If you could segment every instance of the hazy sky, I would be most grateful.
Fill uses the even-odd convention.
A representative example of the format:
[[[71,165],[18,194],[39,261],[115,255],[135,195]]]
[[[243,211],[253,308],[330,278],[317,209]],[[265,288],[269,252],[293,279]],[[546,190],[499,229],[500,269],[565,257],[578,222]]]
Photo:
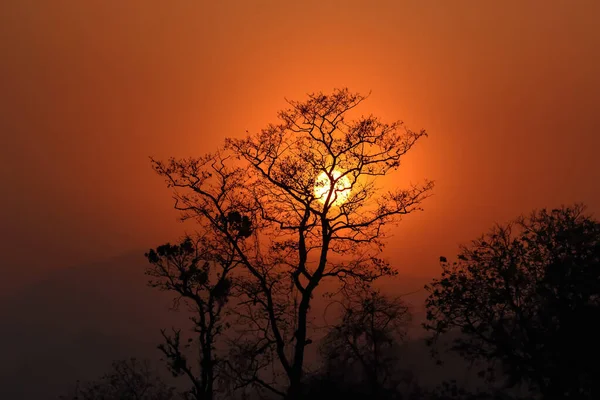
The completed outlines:
[[[167,189],[150,168],[148,157],[196,156],[215,149],[226,136],[240,136],[271,123],[287,98],[301,101],[306,93],[342,87],[372,95],[360,110],[389,120],[402,119],[413,130],[425,128],[430,134],[407,158],[397,177],[401,183],[429,178],[437,182],[434,196],[424,204],[425,212],[407,217],[389,243],[388,253],[403,273],[424,276],[438,273],[438,255],[452,256],[458,243],[470,240],[497,223],[539,207],[582,201],[600,217],[600,50],[600,2],[595,0],[531,1],[363,1],[37,0],[3,0],[0,4],[0,92],[1,178],[0,225],[3,276],[0,287],[5,293],[57,268],[80,264],[158,245],[182,232]]]

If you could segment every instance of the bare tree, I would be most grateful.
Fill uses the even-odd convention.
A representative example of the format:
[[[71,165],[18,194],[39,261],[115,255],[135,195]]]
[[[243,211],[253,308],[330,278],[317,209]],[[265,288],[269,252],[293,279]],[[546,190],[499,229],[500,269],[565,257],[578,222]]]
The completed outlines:
[[[337,304],[341,305],[342,313],[340,321],[332,326],[322,341],[320,350],[325,362],[325,373],[335,379],[351,378],[355,384],[360,383],[366,384],[369,389],[368,395],[373,398],[385,398],[385,390],[394,392],[402,379],[405,371],[399,370],[400,348],[406,337],[408,324],[411,318],[408,306],[398,297],[389,297],[377,291],[362,291],[358,293],[351,293]]]
[[[165,342],[158,347],[167,358],[170,370],[176,376],[186,376],[193,386],[185,395],[198,400],[210,400],[214,397],[215,383],[219,377],[219,372],[222,361],[217,354],[216,344],[226,327],[223,317],[224,309],[231,293],[231,272],[235,266],[233,254],[227,242],[210,240],[215,236],[203,235],[193,240],[189,236],[177,245],[165,244],[149,251],[146,256],[151,264],[145,272],[152,278],[149,282],[150,286],[175,293],[174,308],[178,308],[182,300],[191,312],[192,331],[194,335],[181,344],[181,329],[174,329],[171,335],[164,330],[161,331]],[[190,361],[189,351],[193,344],[198,346],[197,360]]]
[[[311,94],[305,102],[289,101],[290,107],[279,113],[279,122],[243,139],[228,139],[222,151],[199,158],[163,161],[153,160],[153,167],[175,190],[176,208],[182,211],[183,219],[194,218],[204,227],[211,227],[233,247],[238,262],[244,266],[240,279],[246,300],[240,304],[240,318],[247,326],[245,338],[238,339],[263,355],[278,361],[280,368],[272,373],[268,381],[257,373],[268,364],[256,358],[246,381],[290,398],[298,397],[304,370],[305,348],[311,341],[308,335],[310,303],[324,279],[334,279],[342,284],[365,285],[379,277],[393,274],[394,270],[379,255],[384,245],[387,224],[398,222],[402,216],[417,210],[433,188],[432,181],[402,189],[384,190],[377,186],[377,179],[397,169],[402,158],[427,133],[408,130],[400,121],[388,124],[371,115],[348,120],[348,116],[366,97],[344,90],[335,90],[331,95]],[[240,213],[239,225],[232,231],[221,221],[231,212]],[[277,370],[287,378],[287,385],[275,386]],[[239,240],[242,225],[249,228]]]

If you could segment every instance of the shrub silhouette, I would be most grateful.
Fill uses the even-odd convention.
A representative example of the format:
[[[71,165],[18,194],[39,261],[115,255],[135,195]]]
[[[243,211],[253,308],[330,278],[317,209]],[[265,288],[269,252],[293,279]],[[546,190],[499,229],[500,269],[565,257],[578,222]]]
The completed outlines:
[[[175,389],[165,384],[150,366],[149,361],[140,361],[135,358],[125,360],[121,360],[113,362],[111,371],[102,376],[100,379],[82,384],[78,382],[72,393],[66,396],[60,396],[61,400],[174,400],[177,398],[175,394]]]

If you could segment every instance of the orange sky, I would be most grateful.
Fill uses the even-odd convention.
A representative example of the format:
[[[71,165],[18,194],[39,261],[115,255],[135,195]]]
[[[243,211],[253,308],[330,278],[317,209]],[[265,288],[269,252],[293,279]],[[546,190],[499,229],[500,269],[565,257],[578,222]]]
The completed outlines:
[[[158,245],[182,232],[163,181],[150,170],[148,155],[159,157],[200,155],[217,147],[226,136],[239,136],[273,122],[277,110],[285,106],[284,97],[300,100],[309,92],[347,86],[352,90],[373,93],[361,110],[389,120],[402,118],[411,129],[427,128],[431,136],[416,147],[397,176],[401,182],[428,178],[436,180],[435,196],[425,203],[426,212],[407,217],[389,243],[388,253],[403,273],[425,276],[439,272],[438,255],[453,255],[458,243],[470,240],[493,225],[534,208],[582,200],[600,217],[600,111],[600,29],[596,27],[600,9],[599,1],[354,1],[46,0],[5,0],[0,3],[0,113],[2,197],[0,206],[2,266],[10,271],[0,284],[0,290],[9,291],[52,269],[84,263]]]

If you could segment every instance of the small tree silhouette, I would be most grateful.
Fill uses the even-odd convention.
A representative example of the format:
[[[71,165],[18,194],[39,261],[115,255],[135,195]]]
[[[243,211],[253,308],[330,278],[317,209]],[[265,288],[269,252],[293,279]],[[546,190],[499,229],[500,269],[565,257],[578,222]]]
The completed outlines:
[[[420,204],[430,193],[434,183],[428,182],[405,190],[397,189],[384,191],[376,186],[376,179],[398,169],[401,158],[427,133],[410,131],[400,122],[385,124],[372,115],[349,121],[346,116],[366,98],[345,89],[334,91],[332,95],[311,94],[306,102],[289,102],[291,107],[279,113],[280,124],[271,124],[257,134],[241,139],[230,139],[223,150],[202,157],[164,162],[153,160],[153,167],[175,190],[176,208],[182,211],[182,218],[196,220],[203,229],[213,232],[232,247],[244,270],[240,277],[244,282],[239,286],[246,300],[239,304],[239,323],[246,325],[245,335],[235,340],[242,345],[241,353],[256,349],[252,362],[237,374],[242,384],[251,383],[277,394],[295,398],[301,393],[306,345],[311,343],[308,330],[310,303],[324,279],[335,279],[342,284],[361,285],[368,284],[378,277],[393,274],[393,269],[379,256],[384,243],[386,224],[398,222],[401,216],[420,209]],[[273,360],[277,360],[280,368],[264,373]],[[279,372],[287,378],[288,385],[277,385]],[[233,225],[225,223],[230,215],[240,216]]]
[[[425,327],[434,332],[433,340],[440,334],[458,328],[463,333],[453,343],[453,348],[469,359],[499,361],[508,377],[507,385],[525,382],[536,386],[545,398],[599,398],[599,389],[600,325],[596,323],[600,318],[600,223],[583,214],[584,206],[577,205],[549,211],[542,210],[504,226],[497,226],[487,234],[461,250],[457,262],[450,264],[442,257],[443,275],[428,287],[430,295],[427,301],[428,322]]]
[[[325,362],[325,373],[336,379],[350,379],[357,383],[361,383],[369,389],[365,394],[372,398],[386,398],[385,392],[394,392],[406,373],[397,369],[400,356],[400,347],[406,336],[408,324],[411,318],[407,305],[398,297],[393,298],[384,295],[377,291],[369,291],[348,294],[340,304],[343,310],[341,320],[331,327],[322,342],[320,350]]]
[[[63,400],[176,400],[175,389],[165,384],[156,373],[152,370],[148,361],[140,361],[134,358],[127,360],[121,360],[113,362],[111,371],[103,376],[99,380],[89,382],[82,384],[78,382],[72,394],[59,397]]]
[[[173,329],[172,334],[167,334],[165,330],[161,331],[165,341],[159,348],[167,358],[169,367],[174,376],[186,376],[193,386],[186,396],[199,400],[212,400],[222,361],[217,355],[216,343],[227,326],[223,319],[224,308],[231,293],[232,282],[230,275],[236,264],[231,251],[224,242],[215,242],[205,235],[194,239],[187,237],[178,245],[165,244],[149,251],[146,256],[150,264],[145,273],[153,278],[149,281],[149,286],[176,293],[174,307],[178,307],[182,299],[192,313],[191,319],[195,338],[190,338],[182,345],[181,340],[181,330]],[[200,352],[197,360],[190,361],[187,349],[194,343],[198,344]]]

